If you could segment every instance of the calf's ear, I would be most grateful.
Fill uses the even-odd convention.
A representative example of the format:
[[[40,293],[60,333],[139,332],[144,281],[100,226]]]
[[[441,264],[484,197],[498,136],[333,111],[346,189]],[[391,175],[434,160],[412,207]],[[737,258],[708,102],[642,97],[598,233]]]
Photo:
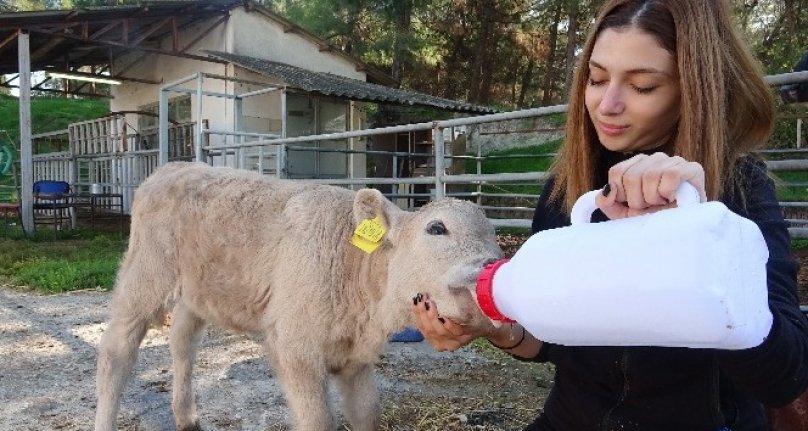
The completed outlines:
[[[387,234],[384,236],[389,237],[390,228],[395,226],[398,214],[401,210],[381,194],[378,190],[369,188],[358,190],[354,200],[353,209],[354,227],[358,226],[362,221],[378,217],[378,221],[382,224]]]

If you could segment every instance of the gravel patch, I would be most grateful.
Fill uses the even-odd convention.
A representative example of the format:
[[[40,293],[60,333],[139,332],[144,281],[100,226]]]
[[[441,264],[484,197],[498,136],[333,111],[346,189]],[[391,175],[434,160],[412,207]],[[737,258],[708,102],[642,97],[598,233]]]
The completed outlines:
[[[0,289],[0,406],[0,430],[91,430],[96,406],[94,392],[96,349],[106,323],[106,304],[111,294],[101,291],[84,291],[48,296],[3,285]],[[536,414],[551,383],[552,372],[549,366],[524,364],[507,357],[480,353],[469,348],[453,353],[436,353],[425,343],[391,343],[378,365],[377,382],[382,394],[384,430],[516,430]],[[288,430],[288,417],[284,398],[256,343],[248,336],[210,327],[203,341],[196,363],[194,382],[202,428],[209,430]],[[124,391],[118,421],[119,429],[145,431],[174,430],[170,405],[171,391],[171,366],[167,343],[168,327],[150,329],[141,346],[137,365]]]

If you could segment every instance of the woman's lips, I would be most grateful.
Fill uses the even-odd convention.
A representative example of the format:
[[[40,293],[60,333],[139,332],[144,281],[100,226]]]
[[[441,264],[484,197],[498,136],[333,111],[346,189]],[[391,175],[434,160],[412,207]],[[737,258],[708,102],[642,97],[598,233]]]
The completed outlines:
[[[597,124],[599,129],[605,134],[611,136],[616,136],[622,134],[626,130],[627,130],[629,126],[625,126],[615,125],[598,121]]]

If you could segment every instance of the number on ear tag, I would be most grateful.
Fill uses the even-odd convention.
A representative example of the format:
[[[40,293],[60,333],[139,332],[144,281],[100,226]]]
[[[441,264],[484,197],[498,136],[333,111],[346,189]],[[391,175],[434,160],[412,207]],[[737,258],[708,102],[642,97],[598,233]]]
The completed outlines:
[[[372,219],[365,219],[358,225],[350,242],[367,253],[371,253],[379,247],[386,232],[386,230],[379,216],[377,216]]]

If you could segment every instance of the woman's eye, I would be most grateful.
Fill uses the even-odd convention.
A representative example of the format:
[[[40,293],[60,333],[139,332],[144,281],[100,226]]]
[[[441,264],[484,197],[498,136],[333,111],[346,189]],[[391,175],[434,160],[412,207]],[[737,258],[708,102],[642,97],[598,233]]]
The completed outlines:
[[[635,91],[640,94],[648,94],[654,91],[657,87],[653,86],[649,87],[642,87],[634,85],[632,86]]]
[[[588,84],[591,86],[599,86],[604,84],[605,82],[605,80],[597,80],[590,78],[589,77]]]
[[[445,235],[447,232],[447,230],[443,223],[439,221],[437,221],[429,224],[427,228],[427,233],[431,235]]]

